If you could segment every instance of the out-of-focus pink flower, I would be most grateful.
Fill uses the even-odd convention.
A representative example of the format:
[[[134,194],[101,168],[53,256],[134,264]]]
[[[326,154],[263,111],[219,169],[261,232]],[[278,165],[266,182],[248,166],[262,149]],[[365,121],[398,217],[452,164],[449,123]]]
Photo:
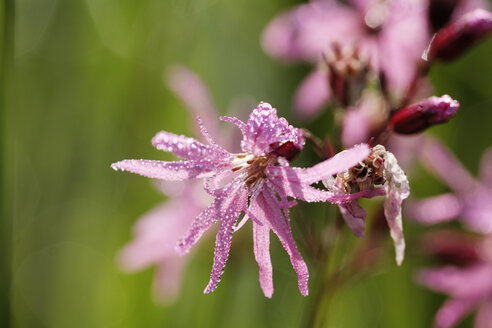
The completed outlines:
[[[488,149],[483,157],[478,181],[474,179],[445,146],[435,139],[430,138],[422,145],[421,156],[424,165],[437,177],[450,187],[453,192],[420,200],[412,200],[408,205],[405,211],[408,217],[424,224],[434,224],[449,221],[458,217],[471,230],[482,233],[490,233],[492,229],[492,148]]]
[[[200,182],[191,180],[180,183],[162,181],[158,183],[159,190],[170,199],[142,216],[134,227],[134,239],[122,249],[119,255],[119,261],[125,270],[133,272],[155,264],[158,268],[154,283],[154,292],[157,299],[164,303],[169,303],[175,300],[179,292],[184,269],[188,260],[188,256],[179,256],[174,250],[179,237],[187,231],[193,220],[202,210],[206,208],[211,198],[208,194],[204,192]],[[169,87],[182,101],[192,117],[200,116],[211,127],[210,133],[223,142],[229,144],[231,140],[230,133],[220,133],[217,123],[218,119],[218,113],[207,88],[199,78],[184,66],[175,65],[166,73],[166,81]],[[196,135],[200,138],[200,132]]]
[[[352,46],[356,44],[361,51],[370,58],[371,65],[374,70],[383,74],[390,89],[398,97],[404,94],[412,81],[417,64],[429,40],[429,35],[427,21],[426,1],[418,0],[385,1],[373,0],[349,0],[347,5],[343,5],[333,0],[320,0],[301,5],[278,16],[267,27],[262,38],[262,45],[266,52],[275,57],[290,61],[297,61],[301,60],[316,63],[320,62],[323,53],[329,50],[333,43],[338,43],[343,46]],[[299,113],[309,115],[315,114],[313,103],[321,103],[320,101],[314,102],[309,98],[323,99],[306,92],[306,99],[296,98]],[[322,90],[321,78],[318,85],[315,89]],[[309,105],[304,108],[304,102]],[[315,109],[320,110],[321,106]]]
[[[379,94],[369,91],[370,92],[365,92],[357,107],[350,107],[346,110],[343,122],[341,139],[344,146],[349,147],[362,142],[367,142],[373,133],[384,128],[389,112],[388,103]]]
[[[449,328],[454,326],[465,316],[470,312],[478,310],[475,320],[475,328],[492,328],[492,260],[490,248],[492,241],[492,236],[488,235],[479,242],[477,246],[479,257],[472,263],[464,267],[450,266],[422,270],[419,272],[418,279],[420,283],[435,291],[447,294],[450,297],[439,310],[435,318],[436,326],[440,328]]]
[[[365,196],[373,191],[363,191],[353,194],[342,194],[316,189],[310,185],[347,169],[367,157],[370,151],[367,145],[361,145],[340,153],[335,156],[308,169],[291,168],[283,154],[290,156],[304,147],[303,131],[290,126],[284,118],[278,118],[276,110],[266,103],[261,103],[252,112],[246,124],[235,117],[224,117],[220,119],[238,126],[243,135],[241,143],[242,153],[232,154],[214,142],[206,130],[202,122],[198,119],[201,130],[209,144],[203,144],[194,139],[162,131],[153,138],[152,143],[158,149],[171,152],[185,161],[169,162],[146,160],[126,160],[112,164],[112,168],[128,171],[152,178],[173,181],[178,181],[196,178],[204,178],[204,189],[215,198],[211,205],[199,214],[193,222],[190,229],[177,245],[178,252],[186,253],[215,222],[220,221],[219,228],[216,239],[214,262],[210,280],[204,292],[209,293],[216,288],[222,274],[230,249],[232,233],[238,229],[236,223],[241,213],[245,212],[244,219],[237,225],[241,226],[248,218],[253,221],[254,254],[260,269],[260,284],[266,297],[271,297],[273,292],[272,268],[269,251],[269,235],[271,229],[276,234],[287,253],[297,274],[300,292],[304,295],[308,295],[308,269],[294,242],[291,232],[288,209],[296,204],[293,200],[289,202],[288,197],[311,202],[328,201],[334,203],[342,203]]]
[[[365,191],[374,191],[366,197],[371,197],[379,195],[385,195],[384,212],[387,223],[390,229],[390,234],[395,244],[396,258],[397,265],[401,265],[404,257],[405,244],[403,230],[401,209],[402,201],[409,196],[410,190],[408,181],[405,174],[398,164],[396,158],[381,145],[374,146],[370,155],[356,166],[348,170],[337,175],[337,177],[329,177],[323,181],[328,190],[335,192],[345,193]],[[338,204],[343,217],[348,226],[357,237],[364,237],[365,223],[367,212],[354,200],[350,202]]]

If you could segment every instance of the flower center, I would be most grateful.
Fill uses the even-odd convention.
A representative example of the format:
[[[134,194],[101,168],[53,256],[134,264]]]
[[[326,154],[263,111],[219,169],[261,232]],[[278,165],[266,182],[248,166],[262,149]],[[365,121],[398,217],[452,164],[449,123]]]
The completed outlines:
[[[244,178],[245,184],[249,187],[253,187],[264,179],[266,178],[266,169],[270,161],[268,157],[261,156],[257,156],[250,154],[237,154],[233,161],[233,166],[232,171],[235,172],[242,170],[244,170]]]
[[[386,181],[384,170],[384,164],[385,160],[384,155],[384,151],[375,146],[373,151],[366,159],[347,171],[338,175],[337,178],[341,179],[342,183],[342,187],[345,192],[357,192],[370,189],[374,189],[376,187],[384,185]]]

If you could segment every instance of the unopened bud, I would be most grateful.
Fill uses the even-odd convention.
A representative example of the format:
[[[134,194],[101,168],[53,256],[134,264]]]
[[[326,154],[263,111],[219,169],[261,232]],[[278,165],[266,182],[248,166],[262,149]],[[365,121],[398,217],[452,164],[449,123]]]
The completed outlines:
[[[449,24],[436,33],[431,41],[429,46],[422,56],[423,60],[432,61],[435,59],[439,59],[447,61],[455,59],[464,53],[487,34],[492,28],[492,13],[482,9],[476,9],[460,18],[456,21]]]
[[[297,148],[294,143],[290,141],[286,142],[281,144],[277,142],[270,145],[271,150],[272,148],[272,153],[273,153],[279,156],[283,157],[289,161],[293,160],[298,154],[299,153],[301,149]]]
[[[341,106],[347,107],[356,104],[367,84],[367,77],[369,70],[369,59],[361,56],[357,46],[343,48],[336,42],[329,52],[325,54],[325,61],[329,69],[329,82],[335,98]]]
[[[388,125],[390,129],[399,134],[412,134],[420,132],[433,125],[444,123],[454,116],[459,108],[459,102],[444,94],[442,97],[431,97],[398,110],[393,115],[390,119]]]

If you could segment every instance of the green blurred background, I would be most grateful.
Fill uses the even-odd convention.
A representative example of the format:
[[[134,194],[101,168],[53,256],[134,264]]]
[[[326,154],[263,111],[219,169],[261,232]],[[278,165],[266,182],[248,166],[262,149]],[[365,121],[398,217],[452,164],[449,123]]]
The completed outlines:
[[[223,115],[233,97],[244,95],[270,102],[286,117],[291,117],[291,96],[297,84],[310,68],[306,65],[287,66],[268,58],[261,49],[258,36],[266,25],[280,10],[293,6],[297,1],[265,0],[19,0],[2,4],[3,83],[2,130],[3,215],[2,240],[2,322],[9,327],[296,327],[303,325],[310,300],[299,295],[295,274],[277,239],[272,237],[275,293],[271,300],[264,297],[259,286],[257,267],[252,251],[251,232],[248,226],[235,236],[229,261],[218,289],[210,295],[202,295],[212,265],[213,237],[201,243],[187,270],[181,295],[174,305],[162,307],[151,298],[153,268],[134,274],[122,274],[115,260],[118,250],[132,238],[131,229],[138,216],[165,200],[148,179],[129,174],[116,173],[108,167],[113,162],[126,158],[170,159],[151,147],[149,140],[159,129],[189,134],[187,112],[162,82],[165,69],[175,63],[185,64],[204,79]],[[369,274],[359,277],[338,291],[328,311],[328,327],[427,327],[444,298],[413,284],[414,268],[427,263],[412,247],[418,244],[418,236],[424,229],[406,221],[405,225],[409,247],[405,264],[399,269],[392,261],[393,249],[388,241],[388,259]],[[492,37],[452,65],[438,65],[430,72],[438,94],[448,93],[461,102],[461,111],[451,123],[432,129],[452,148],[471,171],[476,172],[480,155],[492,141],[492,63]],[[415,196],[426,196],[446,189],[418,168],[410,182]],[[317,123],[331,121],[329,112]],[[469,318],[462,327],[472,325]]]

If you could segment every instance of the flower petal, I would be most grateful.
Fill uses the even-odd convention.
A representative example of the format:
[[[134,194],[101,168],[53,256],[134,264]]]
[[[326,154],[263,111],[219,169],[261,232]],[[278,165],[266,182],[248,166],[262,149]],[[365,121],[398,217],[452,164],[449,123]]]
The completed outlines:
[[[474,299],[463,299],[453,299],[447,300],[439,310],[436,315],[435,319],[436,327],[441,328],[450,328],[454,326],[461,319],[468,313],[477,305],[477,301]]]
[[[394,191],[390,191],[388,194],[384,204],[384,211],[386,220],[390,229],[390,234],[394,242],[396,255],[396,261],[398,265],[401,265],[404,257],[405,243],[403,232],[402,219],[401,209],[402,199]]]
[[[166,180],[171,181],[177,181],[194,178],[201,178],[213,176],[219,171],[229,166],[226,164],[222,164],[214,163],[208,160],[194,160],[188,161],[168,162],[160,161],[139,159],[141,160],[125,160],[112,164],[111,167],[115,170],[122,170],[138,174],[146,177]]]
[[[333,175],[344,171],[356,165],[370,154],[370,148],[365,144],[360,144],[337,154],[333,157],[303,171],[300,176],[302,182],[306,184],[311,184],[327,178]]]
[[[412,200],[406,204],[405,213],[408,217],[420,223],[427,224],[435,224],[449,221],[459,216],[462,212],[462,205],[458,197],[450,193],[441,195],[420,200]]]
[[[254,250],[255,258],[258,264],[259,268],[259,279],[261,287],[265,296],[271,298],[274,290],[273,285],[273,272],[271,260],[270,255],[270,228],[265,225],[260,225],[253,221],[253,232]]]
[[[343,218],[350,229],[357,237],[364,237],[365,223],[367,215],[367,212],[358,204],[356,200],[338,205]]]
[[[480,181],[490,189],[488,190],[492,190],[492,148],[488,148],[482,157],[480,168]]]
[[[431,170],[434,174],[448,185],[454,191],[459,194],[465,194],[473,188],[475,183],[474,179],[449,150],[441,143],[437,139],[429,138],[424,146],[421,154],[423,161],[427,168]]]
[[[302,295],[307,296],[308,294],[308,286],[309,274],[307,266],[297,248],[293,239],[288,216],[284,217],[278,203],[278,201],[274,195],[272,195],[270,189],[264,189],[262,193],[257,197],[258,207],[263,209],[265,218],[267,219],[272,229],[276,234],[285,250],[289,256],[294,269],[298,276],[298,283],[299,289]]]
[[[230,250],[232,233],[234,224],[240,215],[242,211],[246,209],[248,196],[248,190],[240,184],[239,187],[235,186],[231,193],[224,193],[224,201],[223,208],[221,212],[219,229],[216,238],[214,257],[214,262],[209,282],[204,291],[205,295],[211,292],[217,287],[224,269]]]
[[[170,152],[184,159],[193,160],[207,158],[211,158],[215,159],[227,157],[227,153],[222,152],[215,147],[203,144],[192,138],[164,131],[157,133],[152,140],[152,145],[158,149],[163,151]]]
[[[194,118],[198,116],[202,118],[207,127],[209,127],[212,137],[218,137],[217,110],[212,100],[208,89],[199,77],[184,66],[180,65],[175,65],[166,73],[166,80],[169,87],[184,104],[186,109],[190,112],[190,116]]]
[[[304,118],[310,118],[316,116],[331,97],[331,91],[328,80],[328,74],[318,69],[310,73],[301,83],[299,87],[298,87],[294,96],[294,108],[297,113],[300,116]]]

